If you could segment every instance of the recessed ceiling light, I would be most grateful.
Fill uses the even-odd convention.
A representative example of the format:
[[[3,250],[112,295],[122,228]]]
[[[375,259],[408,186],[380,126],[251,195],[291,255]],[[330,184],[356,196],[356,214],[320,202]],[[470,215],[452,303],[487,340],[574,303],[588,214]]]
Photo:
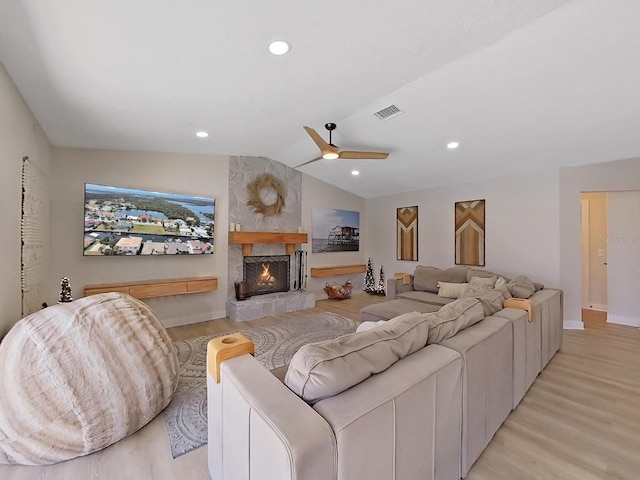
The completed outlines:
[[[353,170],[351,173],[352,175],[357,176],[361,173],[357,170]]]
[[[281,40],[277,40],[270,43],[268,48],[271,54],[279,56],[288,53],[290,49],[290,45],[285,41]]]
[[[452,149],[454,149],[458,148],[459,144],[458,142],[451,142],[447,144],[447,148]]]
[[[209,133],[204,131],[198,131],[197,133],[196,131],[196,136],[200,138],[207,138],[209,135]]]

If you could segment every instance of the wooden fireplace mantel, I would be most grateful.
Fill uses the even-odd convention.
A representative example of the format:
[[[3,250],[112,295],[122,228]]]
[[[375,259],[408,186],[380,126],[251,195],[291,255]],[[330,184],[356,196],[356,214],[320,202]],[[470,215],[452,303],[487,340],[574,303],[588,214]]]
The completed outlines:
[[[286,248],[286,252],[290,255],[294,253],[296,244],[308,243],[308,233],[282,232],[260,232],[238,231],[229,232],[229,244],[242,244],[242,253],[246,256],[252,254],[252,249],[254,244],[284,244]]]

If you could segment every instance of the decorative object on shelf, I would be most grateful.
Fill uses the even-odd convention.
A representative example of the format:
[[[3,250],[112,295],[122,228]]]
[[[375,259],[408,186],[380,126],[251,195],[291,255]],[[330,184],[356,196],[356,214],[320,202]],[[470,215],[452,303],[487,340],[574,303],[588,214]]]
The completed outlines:
[[[360,213],[356,211],[351,211],[329,208],[313,208],[312,215],[312,253],[334,252],[347,251],[359,251],[359,237]]]
[[[58,303],[66,303],[74,301],[72,294],[72,290],[70,284],[69,277],[63,277],[61,281],[61,290],[59,295],[59,299]]]
[[[246,202],[248,206],[252,207],[255,213],[261,214],[264,216],[273,216],[280,215],[285,207],[286,190],[282,182],[272,174],[265,173],[259,176],[247,185],[249,200]]]
[[[397,208],[397,260],[418,261],[418,206],[406,207]]]
[[[340,300],[352,298],[351,297],[353,286],[351,280],[349,280],[343,285],[338,285],[334,282],[333,284],[326,283],[324,289],[325,293],[328,295],[329,299],[336,299]]]
[[[386,283],[383,268],[381,265],[380,270],[378,285],[376,289],[375,293],[379,295],[386,296]]]
[[[374,279],[373,267],[372,262],[370,257],[368,260],[365,276],[364,285],[364,291],[368,293],[376,293],[375,277]]]
[[[455,202],[455,265],[485,266],[485,199],[460,202]]]

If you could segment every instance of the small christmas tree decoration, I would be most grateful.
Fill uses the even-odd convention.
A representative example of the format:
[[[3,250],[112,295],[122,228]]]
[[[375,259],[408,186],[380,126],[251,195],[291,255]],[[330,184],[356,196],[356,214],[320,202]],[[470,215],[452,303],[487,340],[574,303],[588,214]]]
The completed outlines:
[[[363,290],[368,293],[375,293],[376,291],[375,280],[374,276],[372,262],[369,257],[366,271]]]
[[[376,289],[375,293],[379,295],[386,295],[386,288],[383,268],[381,265],[380,270],[378,285]]]
[[[72,290],[70,284],[69,277],[63,277],[61,281],[61,290],[59,296],[59,303],[67,303],[73,301]]]

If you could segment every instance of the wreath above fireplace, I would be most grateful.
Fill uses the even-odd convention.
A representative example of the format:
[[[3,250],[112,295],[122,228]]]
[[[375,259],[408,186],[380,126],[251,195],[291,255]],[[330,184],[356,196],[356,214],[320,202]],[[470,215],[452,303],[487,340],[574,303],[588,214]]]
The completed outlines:
[[[246,204],[252,207],[255,213],[259,213],[265,216],[271,216],[280,215],[285,205],[285,197],[286,195],[285,188],[281,181],[273,175],[268,173],[259,175],[254,181],[250,182],[247,186],[249,198]]]

